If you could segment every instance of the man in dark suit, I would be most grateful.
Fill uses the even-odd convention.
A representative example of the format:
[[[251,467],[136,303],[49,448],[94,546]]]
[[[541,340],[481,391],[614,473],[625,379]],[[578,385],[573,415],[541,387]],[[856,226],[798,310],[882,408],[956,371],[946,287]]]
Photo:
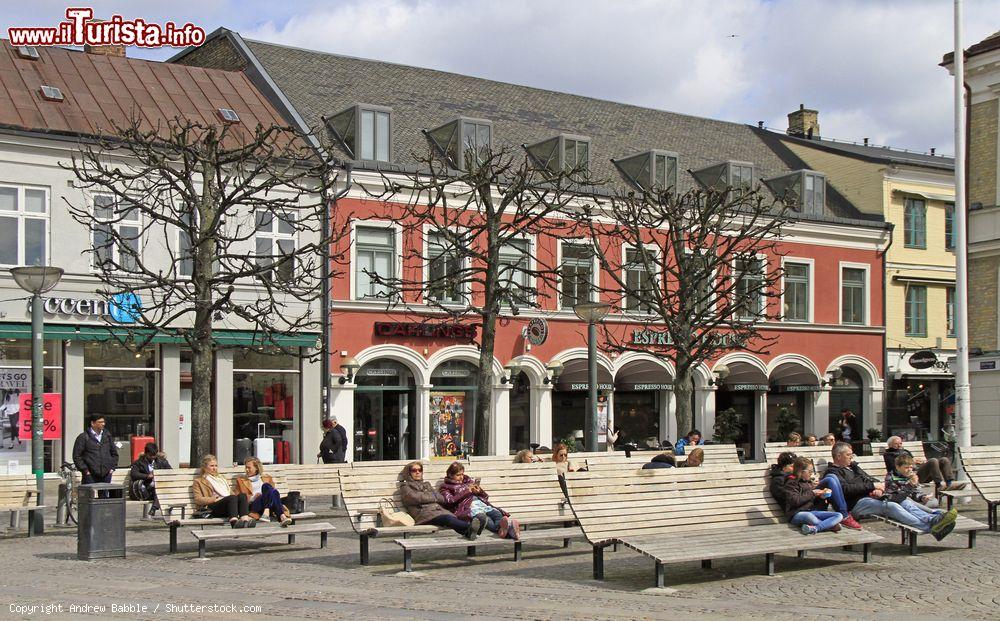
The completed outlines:
[[[346,463],[347,433],[343,426],[338,424],[336,417],[332,417],[322,425],[327,430],[320,446],[320,456],[324,463]]]
[[[101,415],[93,414],[89,416],[90,426],[76,438],[73,449],[73,462],[82,475],[82,483],[110,483],[112,473],[116,469],[118,461],[118,451],[113,438],[109,432],[105,430],[105,418]]]

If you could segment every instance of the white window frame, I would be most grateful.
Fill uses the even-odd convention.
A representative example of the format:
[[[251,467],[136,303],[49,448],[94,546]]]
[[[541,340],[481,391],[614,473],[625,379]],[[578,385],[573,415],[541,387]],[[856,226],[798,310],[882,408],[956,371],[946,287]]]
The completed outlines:
[[[660,262],[660,249],[656,244],[644,243],[639,245],[638,244],[622,244],[622,266],[621,277],[623,282],[627,284],[628,280],[628,251],[640,248],[653,254],[654,259],[653,272],[651,276],[658,289],[663,293],[661,288],[663,285],[661,278]],[[650,311],[646,311],[641,308],[637,309],[631,309],[627,308],[627,301],[628,297],[626,289],[623,287],[621,291],[621,311],[623,314],[642,317],[646,317],[652,314]]]
[[[781,312],[780,321],[788,323],[814,323],[815,309],[815,292],[816,288],[815,275],[815,260],[811,258],[784,256],[782,259],[782,267],[780,308]],[[786,288],[785,283],[786,274],[785,267],[788,263],[808,265],[809,271],[808,294],[808,320],[802,320],[797,319],[793,320],[787,319],[785,315],[785,304],[784,304]]]
[[[257,268],[261,267],[255,260],[261,256],[257,254],[257,245],[258,239],[267,239],[271,241],[272,247],[271,256],[276,257],[280,255],[277,251],[279,241],[293,241],[292,273],[289,282],[293,281],[298,277],[300,268],[294,255],[299,251],[299,230],[292,224],[292,233],[281,233],[278,229],[278,221],[282,219],[278,214],[271,211],[254,209],[253,213],[254,223],[254,257]],[[257,228],[257,211],[263,211],[271,216],[271,230],[263,232]],[[298,222],[299,213],[295,208],[282,210],[295,216],[293,222]],[[274,270],[272,263],[271,272],[273,278]]]
[[[556,262],[558,273],[556,299],[556,310],[573,312],[573,307],[564,307],[562,301],[563,293],[562,289],[563,279],[562,273],[563,257],[563,245],[570,245],[589,246],[593,254],[592,261],[593,266],[592,271],[592,283],[591,294],[587,301],[593,302],[597,301],[599,294],[598,290],[599,284],[599,261],[597,253],[598,249],[592,238],[576,238],[574,239],[560,239],[558,244],[557,253],[557,262]]]
[[[871,264],[848,262],[841,261],[838,265],[838,323],[842,325],[856,326],[858,325],[869,326],[871,323],[870,315],[871,311]],[[860,269],[865,272],[863,322],[862,324],[850,323],[844,322],[843,311],[843,273],[845,268],[856,269]]]
[[[358,104],[355,114],[356,129],[355,140],[355,157],[360,160],[366,160],[362,156],[364,138],[363,129],[363,114],[367,112],[373,114],[372,157],[366,161],[392,162],[393,144],[392,136],[393,130],[392,109],[387,107],[367,104]],[[378,114],[385,114],[387,118],[387,148],[386,159],[378,159]]]
[[[955,323],[955,311],[956,285],[946,285],[945,290],[945,302],[946,310],[945,314],[946,322],[946,338],[957,338],[957,333]],[[949,305],[949,296],[951,299]]]
[[[430,298],[427,286],[430,281],[430,266],[431,262],[430,249],[430,237],[443,229],[425,223],[423,227],[422,277],[421,298],[426,303]],[[461,306],[467,304],[470,293],[468,281],[460,284],[461,288],[458,300],[434,300],[434,303],[444,306]],[[471,258],[467,256],[462,259],[461,270],[468,270]],[[460,236],[466,229],[451,227],[447,228]]]
[[[370,303],[377,305],[384,305],[393,298],[381,298],[359,297],[357,293],[357,249],[358,227],[365,228],[376,228],[392,230],[394,234],[394,255],[393,278],[399,280],[402,275],[402,260],[403,254],[402,243],[403,239],[402,226],[394,221],[378,220],[352,220],[350,234],[351,240],[350,261],[350,300],[354,301]]]
[[[930,287],[925,284],[920,284],[908,283],[904,288],[904,335],[908,338],[927,338],[930,333],[929,328],[930,302]],[[906,322],[908,313],[909,293],[915,287],[921,287],[924,292],[923,308],[924,308],[923,326],[924,330],[918,334],[907,330]]]
[[[30,219],[39,220],[44,220],[44,231],[43,235],[44,251],[41,265],[48,266],[51,260],[51,195],[50,188],[46,186],[25,185],[9,183],[0,183],[0,187],[17,190],[17,209],[13,211],[0,211],[0,217],[16,218],[18,228],[16,236],[18,244],[17,263],[13,264],[0,263],[0,265],[22,266],[27,264],[25,260],[26,240],[26,220]],[[28,190],[41,191],[45,193],[44,203],[45,209],[44,213],[30,212],[26,210],[26,202],[25,197]]]
[[[511,236],[509,241],[524,241],[527,245],[527,257],[528,261],[527,272],[520,272],[526,280],[525,286],[531,291],[531,300],[515,307],[520,308],[529,308],[537,303],[537,277],[530,273],[538,269],[535,256],[536,240],[534,235],[523,234]]]
[[[766,321],[767,317],[768,296],[763,290],[760,294],[760,300],[761,314],[759,318],[752,320],[742,317],[735,313],[733,317],[733,321],[744,323],[757,323],[761,321]],[[752,256],[762,264],[761,279],[765,284],[767,283],[768,265],[768,259],[767,255],[760,253],[754,253]],[[736,281],[736,262],[745,257],[740,257],[734,256],[732,261],[729,266],[730,270],[730,278],[734,281],[733,284],[734,289],[733,293],[734,297],[730,302],[735,305],[736,288],[738,284]]]
[[[751,162],[731,160],[727,162],[727,178],[728,186],[732,188],[737,188],[733,181],[733,167],[748,167],[750,170],[750,178],[746,186],[749,190],[753,188],[753,180],[755,176],[755,165]]]
[[[717,283],[718,285],[718,269],[713,269],[710,276],[712,294],[707,303],[709,308],[714,308],[715,311],[718,311],[718,306],[719,300]],[[685,254],[693,254],[696,252],[699,254],[707,254],[710,250],[702,249],[695,250],[690,248],[685,248]]]
[[[145,247],[144,232],[144,220],[142,212],[136,207],[134,208],[138,216],[137,221],[125,221],[114,217],[109,220],[98,219],[96,212],[96,198],[101,197],[111,198],[114,203],[114,210],[119,209],[119,199],[111,193],[93,193],[90,198],[90,206],[93,223],[106,224],[115,229],[116,235],[121,236],[120,227],[127,226],[134,226],[138,228],[138,247],[136,252],[141,263]],[[90,245],[94,251],[91,256],[91,270],[96,273],[101,271],[97,255],[97,246],[95,238],[96,229],[92,226],[90,236]],[[112,253],[112,262],[121,265],[121,258],[117,244],[112,244],[110,248]],[[126,269],[123,273],[130,273]]]

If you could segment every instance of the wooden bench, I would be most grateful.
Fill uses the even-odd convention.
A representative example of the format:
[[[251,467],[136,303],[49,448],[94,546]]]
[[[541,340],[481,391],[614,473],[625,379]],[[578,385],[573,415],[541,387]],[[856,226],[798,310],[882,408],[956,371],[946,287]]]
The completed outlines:
[[[561,541],[564,548],[568,547],[571,539],[583,536],[565,499],[554,465],[550,462],[530,464],[490,464],[481,462],[467,464],[465,474],[473,478],[482,478],[481,484],[488,494],[490,503],[505,510],[524,527],[519,540],[503,539],[486,532],[475,541],[469,541],[450,531],[445,535],[412,539],[406,537],[394,540],[403,550],[404,571],[412,571],[412,555],[415,550],[465,548],[468,556],[474,556],[478,547],[509,546],[513,548],[515,562],[521,559],[522,545],[526,542]]]
[[[282,477],[290,490],[298,491],[304,497],[331,497],[331,508],[338,508],[342,506],[340,494],[340,471],[350,469],[351,464],[286,464],[266,466],[266,473]]]
[[[134,504],[141,505],[142,509],[140,520],[147,521],[151,519],[149,512],[153,504],[153,500],[132,500],[129,489],[131,482],[129,476],[130,468],[126,466],[115,470],[112,474],[110,483],[124,488],[123,494],[127,504]],[[82,473],[76,470],[72,473],[74,480],[74,492],[82,483]],[[163,472],[162,470],[156,472]],[[61,489],[60,493],[63,493]]]
[[[977,446],[958,449],[962,465],[972,484],[976,493],[981,496],[987,504],[988,528],[993,531],[998,531],[998,505],[1000,505],[1000,446]]]
[[[295,525],[283,528],[276,527],[245,529],[234,530],[230,532],[219,530],[206,531],[202,530],[191,530],[192,535],[198,540],[198,558],[205,558],[207,541],[217,539],[259,538],[275,536],[287,536],[289,544],[295,544],[296,535],[318,533],[320,534],[320,548],[326,548],[328,532],[336,530],[332,524],[325,522],[303,525]]]
[[[571,506],[593,550],[593,574],[595,579],[604,579],[604,548],[617,542],[655,561],[655,586],[664,585],[664,566],[669,563],[700,559],[705,569],[716,559],[764,555],[766,574],[774,575],[774,554],[794,551],[802,558],[809,549],[832,548],[861,544],[865,563],[870,559],[870,544],[883,539],[872,532],[843,530],[839,533],[828,532],[807,536],[783,523],[783,511],[770,496],[765,478],[766,468],[759,464],[748,464],[723,469],[681,468],[609,473],[571,473],[566,476]]]
[[[35,474],[11,474],[7,475],[0,475],[0,511],[9,511],[11,517],[10,522],[11,528],[16,528],[20,513],[27,512],[28,516],[27,528],[29,537],[34,535],[36,512],[44,511],[45,507],[36,505],[38,493]]]
[[[228,525],[228,519],[209,517],[191,517],[202,512],[195,503],[192,485],[194,481],[200,474],[199,469],[174,469],[157,471],[157,493],[161,508],[161,520],[170,528],[169,551],[174,554],[177,550],[177,532],[181,526],[226,526],[225,531],[219,531],[228,534],[240,533],[244,529],[231,529]],[[219,474],[232,481],[245,470],[241,467],[219,468]],[[315,513],[306,512],[291,515],[293,521],[315,517]],[[280,477],[274,476],[276,487],[284,495],[287,491]]]

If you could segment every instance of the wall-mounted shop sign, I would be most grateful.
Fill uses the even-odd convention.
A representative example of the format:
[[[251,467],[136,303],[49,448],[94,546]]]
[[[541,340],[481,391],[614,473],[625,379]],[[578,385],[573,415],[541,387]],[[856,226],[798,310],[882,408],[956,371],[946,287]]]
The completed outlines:
[[[557,385],[557,390],[584,391],[589,391],[589,383],[572,383],[567,385],[567,384]],[[605,390],[610,391],[614,389],[614,385],[609,383],[599,383],[597,387],[598,390]]]
[[[979,366],[980,370],[996,370],[996,361],[980,361]]]
[[[775,385],[770,388],[770,392],[781,393],[817,392],[822,389],[820,385]]]
[[[375,322],[374,327],[374,335],[382,337],[400,337],[433,338],[472,341],[476,338],[477,330],[476,325],[462,324],[438,324],[407,322]]]
[[[636,345],[665,346],[672,345],[672,340],[669,332],[637,329],[632,332],[631,344]]]
[[[372,367],[364,370],[364,375],[372,377],[393,377],[398,375],[398,370],[393,368],[388,368]]]
[[[766,384],[734,384],[732,385],[726,385],[725,388],[731,391],[768,391],[770,387]]]
[[[671,383],[617,383],[614,388],[618,391],[649,391],[672,390],[673,386]]]
[[[470,371],[463,369],[441,369],[434,374],[441,377],[460,378],[470,377]]]
[[[926,369],[934,366],[938,361],[936,354],[930,350],[921,350],[911,354],[909,361],[910,366],[916,369]]]
[[[70,317],[108,319],[117,323],[134,323],[140,314],[142,306],[140,298],[133,293],[122,293],[113,296],[109,299],[100,299],[96,298],[86,299],[50,297],[43,300],[43,310],[45,314],[55,316],[66,316]]]

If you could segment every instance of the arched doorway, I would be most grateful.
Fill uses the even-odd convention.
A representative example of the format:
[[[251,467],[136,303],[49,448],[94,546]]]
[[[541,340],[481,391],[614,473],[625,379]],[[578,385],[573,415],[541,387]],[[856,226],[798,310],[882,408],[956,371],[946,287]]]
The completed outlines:
[[[530,447],[531,394],[530,378],[525,372],[520,372],[515,379],[509,395],[509,454],[514,454],[520,450]]]
[[[730,374],[719,386],[716,392],[716,422],[732,410],[731,414],[738,432],[735,441],[737,447],[743,449],[743,454],[751,458],[757,454],[758,437],[757,439],[758,396],[768,390],[767,377],[763,370],[748,362],[734,361],[727,364]]]
[[[474,441],[474,420],[476,405],[476,388],[479,378],[479,368],[474,364],[464,360],[449,360],[439,364],[431,374],[432,387],[429,397],[429,430],[432,456],[447,457],[469,454],[470,443]]]
[[[785,441],[791,432],[803,433],[805,429],[805,420],[811,409],[813,394],[822,389],[814,372],[799,362],[787,362],[778,365],[770,372],[767,400],[767,415],[765,433],[767,441]]]
[[[406,365],[391,359],[377,359],[362,366],[355,376],[356,387],[354,391],[354,461],[375,461],[413,458],[417,455],[415,425],[416,403],[416,386],[413,374]]]
[[[588,364],[586,359],[575,359],[565,363],[563,372],[558,379],[552,394],[552,444],[571,439],[576,451],[583,451],[586,444],[587,425],[589,408],[588,397]],[[602,365],[598,363],[597,371],[599,407],[604,404],[604,423],[607,424],[607,400],[614,387],[611,372]],[[602,427],[600,419],[598,422],[599,434]]]
[[[633,444],[640,448],[658,448],[661,440],[667,439],[667,433],[663,425],[662,415],[666,410],[666,403],[673,384],[673,378],[669,371],[656,361],[645,359],[640,359],[626,363],[617,373],[615,379],[614,425],[618,432],[617,445]]]
[[[859,372],[848,366],[843,366],[841,376],[832,382],[830,394],[829,419],[829,431],[836,433],[840,432],[839,424],[842,412],[846,409],[854,413],[851,438],[856,439],[862,439],[864,415],[863,400],[863,381]]]

